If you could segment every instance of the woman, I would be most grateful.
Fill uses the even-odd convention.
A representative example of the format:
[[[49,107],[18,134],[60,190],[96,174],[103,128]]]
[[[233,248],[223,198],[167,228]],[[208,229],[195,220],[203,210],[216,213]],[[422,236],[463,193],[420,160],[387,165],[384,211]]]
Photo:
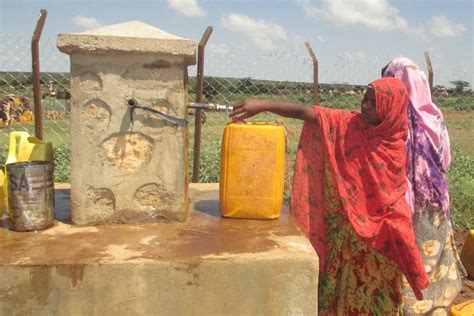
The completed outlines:
[[[382,71],[383,77],[394,77],[400,79],[407,88],[409,100],[408,110],[409,124],[409,132],[407,142],[408,157],[407,172],[407,178],[409,186],[406,197],[412,213],[417,244],[422,254],[423,261],[431,281],[429,288],[423,291],[424,301],[418,303],[414,300],[412,291],[408,287],[404,288],[404,311],[407,315],[428,312],[439,315],[446,315],[447,306],[453,301],[462,288],[462,277],[465,273],[457,253],[453,239],[450,217],[450,210],[448,186],[446,172],[451,161],[450,150],[450,142],[442,114],[438,107],[432,102],[429,84],[425,75],[414,62],[406,58],[395,58]]]
[[[270,111],[280,115],[305,120],[296,157],[292,198],[292,209],[299,224],[317,251],[320,261],[319,315],[396,315],[400,313],[402,305],[401,278],[403,273],[418,299],[422,299],[421,290],[427,287],[429,282],[416,246],[410,211],[404,198],[407,188],[405,176],[407,124],[407,112],[408,94],[402,82],[393,78],[385,78],[374,81],[369,85],[361,106],[361,113],[275,101],[247,100],[235,104],[233,115],[242,120],[263,111]]]

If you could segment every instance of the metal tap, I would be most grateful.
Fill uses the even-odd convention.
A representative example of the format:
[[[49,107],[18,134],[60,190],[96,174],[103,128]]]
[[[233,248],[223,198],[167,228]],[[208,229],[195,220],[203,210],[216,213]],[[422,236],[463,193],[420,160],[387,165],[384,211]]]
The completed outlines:
[[[229,104],[225,104],[205,103],[195,103],[191,102],[189,105],[190,108],[207,110],[224,111],[229,112],[233,110],[233,105]]]
[[[136,99],[132,98],[127,101],[127,104],[130,110],[131,119],[132,125],[133,123],[133,116],[134,112],[136,109],[140,109],[153,114],[165,120],[178,126],[182,127],[186,126],[186,120],[174,117],[162,112],[152,108],[148,106],[144,106],[140,105]]]

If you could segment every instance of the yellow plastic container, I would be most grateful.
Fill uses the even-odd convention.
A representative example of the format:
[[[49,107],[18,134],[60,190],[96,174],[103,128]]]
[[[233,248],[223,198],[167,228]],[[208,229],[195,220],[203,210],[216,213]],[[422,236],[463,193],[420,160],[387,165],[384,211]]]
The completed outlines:
[[[5,164],[9,164],[19,162],[39,160],[42,161],[48,161],[53,162],[53,150],[51,142],[44,142],[32,136],[28,133],[23,131],[15,131],[10,133],[8,155]],[[7,182],[6,184],[7,175],[5,169],[4,174],[5,179],[2,191],[7,211],[9,213],[7,190]]]
[[[9,146],[9,150],[7,159],[5,164],[8,164],[18,162],[38,160],[47,161],[53,161],[53,155],[52,144],[48,142],[44,142],[30,135],[26,132],[19,131],[15,131],[10,133]]]
[[[474,314],[474,300],[470,300],[465,302],[464,302],[451,307],[450,311],[450,315],[453,316],[473,316]]]
[[[461,260],[470,278],[474,278],[474,230],[470,230],[465,240],[463,248],[461,254]]]
[[[220,207],[221,215],[225,217],[259,219],[273,219],[279,217],[281,209],[283,197],[285,173],[286,137],[284,126],[270,123],[229,123],[224,131],[222,143],[220,175]]]

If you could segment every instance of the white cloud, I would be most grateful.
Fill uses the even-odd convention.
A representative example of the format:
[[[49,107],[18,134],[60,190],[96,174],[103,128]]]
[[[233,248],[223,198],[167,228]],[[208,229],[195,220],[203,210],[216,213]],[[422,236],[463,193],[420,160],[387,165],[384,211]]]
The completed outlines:
[[[325,38],[324,37],[319,35],[319,36],[316,37],[316,38],[319,42],[323,43],[327,42]]]
[[[322,10],[320,9],[316,6],[312,5],[310,1],[308,0],[295,0],[296,3],[303,8],[304,11],[307,16],[314,17],[322,13]]]
[[[424,28],[420,26],[416,27],[410,26],[406,20],[400,15],[397,8],[389,4],[388,0],[324,0],[321,6],[312,4],[309,0],[296,0],[296,3],[303,8],[307,16],[314,17],[319,17],[333,24],[344,26],[351,25],[361,24],[369,28],[384,31],[397,29],[414,36],[424,37],[425,33]]]
[[[209,44],[207,47],[210,53],[217,55],[227,55],[230,51],[229,47],[225,44],[223,43],[220,43],[216,44]]]
[[[87,17],[81,16],[76,16],[72,19],[75,24],[86,29],[92,29],[97,28],[102,26],[100,22],[99,22],[94,18]]]
[[[362,61],[366,60],[367,56],[365,52],[363,51],[358,51],[354,52],[345,52],[344,54],[337,56],[341,59],[348,62],[353,62]]]
[[[430,20],[431,26],[430,28],[432,33],[436,36],[441,37],[449,37],[458,36],[462,33],[466,31],[466,28],[461,24],[457,24],[451,21],[444,16],[435,16]]]
[[[205,10],[202,9],[197,2],[197,0],[167,0],[168,6],[177,12],[185,16],[194,17],[198,17],[205,16],[206,14]]]
[[[270,49],[275,48],[275,41],[285,41],[288,37],[286,31],[281,26],[262,20],[253,19],[247,16],[234,13],[230,13],[221,17],[220,22],[226,28],[230,30],[243,33],[247,35],[253,44],[262,49]]]

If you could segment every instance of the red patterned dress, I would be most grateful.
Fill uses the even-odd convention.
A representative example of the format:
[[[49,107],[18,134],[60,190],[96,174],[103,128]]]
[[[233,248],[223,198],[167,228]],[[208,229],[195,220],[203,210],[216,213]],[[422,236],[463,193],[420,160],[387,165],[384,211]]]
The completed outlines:
[[[422,299],[421,290],[427,287],[429,282],[415,240],[410,211],[404,197],[407,187],[405,176],[407,124],[407,92],[402,82],[393,78],[383,78],[370,83],[375,90],[376,112],[382,123],[375,126],[370,125],[356,112],[314,107],[318,125],[306,122],[303,128],[296,160],[292,199],[292,209],[299,224],[315,248],[320,258],[320,279],[319,298],[320,314],[367,315],[386,315],[397,314],[401,304],[401,274],[404,274],[418,299]]]

